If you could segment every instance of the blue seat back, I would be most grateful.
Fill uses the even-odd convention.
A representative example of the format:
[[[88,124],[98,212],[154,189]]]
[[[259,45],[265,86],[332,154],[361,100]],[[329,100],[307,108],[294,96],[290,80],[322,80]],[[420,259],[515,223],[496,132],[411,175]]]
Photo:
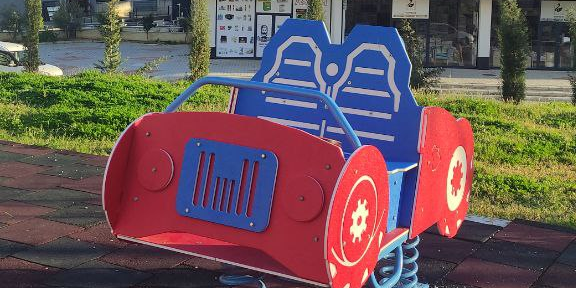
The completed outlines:
[[[329,36],[322,22],[291,19],[286,22],[271,40],[264,52],[261,68],[252,80],[262,82],[282,84],[319,90],[332,97],[340,107],[363,144],[369,144],[378,147],[387,160],[418,162],[419,157],[417,149],[422,108],[417,105],[409,87],[409,81],[411,66],[400,37],[395,28],[359,25],[355,27],[342,45],[330,44]],[[348,143],[342,130],[323,104],[282,94],[244,89],[240,89],[232,106],[233,112],[237,114],[258,117],[303,130],[314,135],[334,139],[342,142],[343,150],[348,153],[353,152],[353,147]]]

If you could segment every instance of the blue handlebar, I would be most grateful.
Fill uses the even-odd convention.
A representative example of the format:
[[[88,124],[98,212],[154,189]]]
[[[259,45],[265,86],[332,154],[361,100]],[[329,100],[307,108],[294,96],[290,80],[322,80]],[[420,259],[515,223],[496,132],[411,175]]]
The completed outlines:
[[[351,126],[333,99],[320,91],[295,87],[277,84],[242,80],[219,77],[203,77],[192,84],[182,93],[165,109],[164,113],[174,112],[190,97],[201,87],[208,84],[231,86],[241,88],[260,90],[265,91],[282,93],[310,99],[319,100],[325,104],[331,113],[342,128],[345,134],[355,148],[356,149],[360,147],[361,143]]]

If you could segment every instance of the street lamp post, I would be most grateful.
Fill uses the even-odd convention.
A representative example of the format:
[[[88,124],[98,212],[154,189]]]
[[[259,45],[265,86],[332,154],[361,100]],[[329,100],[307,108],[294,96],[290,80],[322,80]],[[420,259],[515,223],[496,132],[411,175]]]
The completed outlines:
[[[177,4],[178,8],[178,17],[181,17],[181,4],[179,3]]]

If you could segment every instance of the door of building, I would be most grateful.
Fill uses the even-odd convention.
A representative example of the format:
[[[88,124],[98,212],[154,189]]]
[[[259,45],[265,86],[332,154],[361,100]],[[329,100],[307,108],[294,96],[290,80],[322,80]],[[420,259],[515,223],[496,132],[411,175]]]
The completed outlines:
[[[549,69],[571,69],[573,62],[573,55],[572,40],[570,37],[567,23],[563,22],[557,22],[545,21],[540,23],[540,28],[538,56],[538,68]]]

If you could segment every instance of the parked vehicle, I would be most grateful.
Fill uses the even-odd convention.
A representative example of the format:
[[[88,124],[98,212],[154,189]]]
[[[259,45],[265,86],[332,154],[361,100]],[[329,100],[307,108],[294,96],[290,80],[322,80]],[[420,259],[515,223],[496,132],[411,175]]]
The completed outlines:
[[[0,72],[23,72],[25,68],[24,67],[24,62],[27,56],[27,52],[25,47],[21,44],[6,42],[0,42]],[[50,76],[63,76],[63,71],[59,68],[53,65],[42,63],[39,67],[39,73]]]

